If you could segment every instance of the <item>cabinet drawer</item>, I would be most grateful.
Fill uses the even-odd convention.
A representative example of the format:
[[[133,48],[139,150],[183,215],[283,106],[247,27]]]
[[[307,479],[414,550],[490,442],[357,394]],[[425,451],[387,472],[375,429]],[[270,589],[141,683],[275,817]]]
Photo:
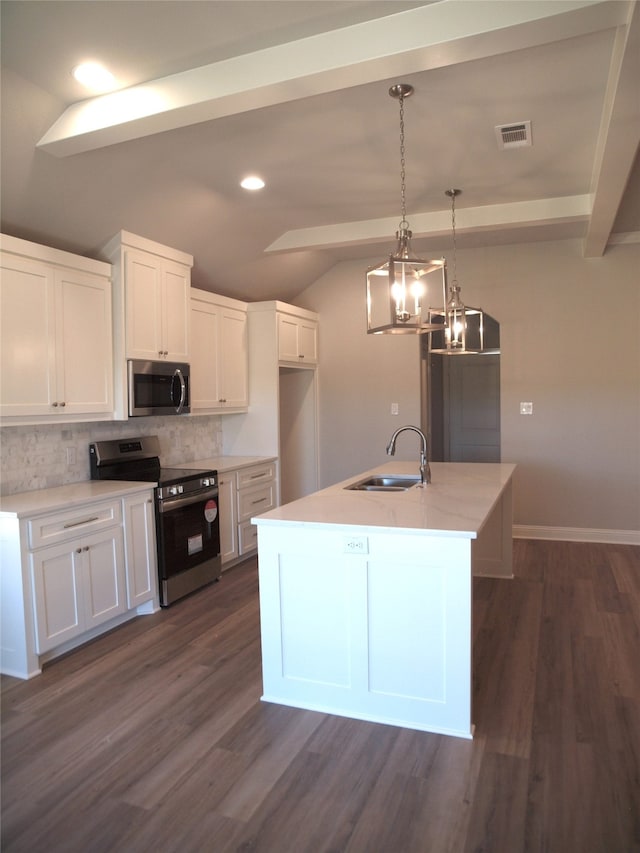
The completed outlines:
[[[237,488],[241,489],[249,487],[253,487],[270,480],[274,480],[275,476],[275,463],[266,463],[253,466],[236,471],[237,484]]]
[[[239,554],[244,555],[257,549],[257,527],[248,521],[238,525],[239,535]]]
[[[66,541],[122,523],[122,511],[120,501],[109,501],[76,508],[63,512],[41,516],[29,520],[28,525],[29,547],[33,549]]]
[[[238,519],[240,523],[258,514],[261,514],[271,509],[275,506],[275,492],[274,483],[272,482],[257,488],[238,492]]]

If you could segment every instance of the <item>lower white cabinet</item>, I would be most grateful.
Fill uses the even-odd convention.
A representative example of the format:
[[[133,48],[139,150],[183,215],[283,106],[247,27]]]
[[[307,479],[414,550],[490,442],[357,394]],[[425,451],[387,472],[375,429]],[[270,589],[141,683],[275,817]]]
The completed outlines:
[[[257,541],[256,528],[249,520],[254,516],[273,508],[277,505],[277,485],[275,460],[222,472],[219,477],[220,505],[220,530],[223,571],[241,558],[245,559],[257,551]]]
[[[106,499],[69,502],[65,502],[85,486],[91,492],[90,484],[77,484],[36,493],[3,498],[0,513],[0,556],[2,560],[1,640],[2,672],[26,679],[39,673],[43,662],[138,614],[153,612],[159,608],[153,498],[153,489],[147,486],[134,489],[130,486]],[[47,510],[47,492],[55,494],[56,508]],[[21,510],[20,503],[36,507],[33,512]]]
[[[123,498],[127,597],[127,609],[133,609],[148,602],[158,596],[158,585],[154,501],[152,493],[144,492]]]
[[[239,556],[236,493],[236,471],[228,471],[219,475],[219,481],[220,533],[221,555],[223,569],[228,568],[230,563],[236,560]]]
[[[35,615],[36,639],[35,649],[40,655],[106,621],[125,612],[127,608],[123,532],[121,526],[110,530],[79,538],[30,553]]]

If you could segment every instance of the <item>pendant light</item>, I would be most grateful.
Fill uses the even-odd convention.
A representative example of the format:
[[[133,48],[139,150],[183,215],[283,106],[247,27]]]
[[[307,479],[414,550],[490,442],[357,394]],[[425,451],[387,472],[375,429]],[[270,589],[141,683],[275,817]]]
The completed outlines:
[[[412,85],[400,83],[389,88],[389,95],[399,101],[400,121],[400,151],[401,205],[402,217],[396,233],[397,246],[394,253],[384,262],[368,269],[366,273],[367,293],[367,332],[373,334],[418,334],[442,329],[446,295],[446,263],[444,258],[435,260],[417,258],[412,254],[411,243],[412,234],[406,216],[404,117],[404,100],[414,92]],[[443,305],[442,311],[432,320],[430,306]]]
[[[466,306],[461,299],[457,275],[457,254],[455,200],[461,193],[461,189],[447,189],[444,194],[451,199],[452,238],[453,248],[453,277],[448,293],[444,316],[437,307],[430,312],[430,317],[433,323],[439,319],[445,323],[437,333],[430,335],[429,352],[452,355],[457,354],[492,354],[499,353],[499,325],[496,320],[482,310]]]

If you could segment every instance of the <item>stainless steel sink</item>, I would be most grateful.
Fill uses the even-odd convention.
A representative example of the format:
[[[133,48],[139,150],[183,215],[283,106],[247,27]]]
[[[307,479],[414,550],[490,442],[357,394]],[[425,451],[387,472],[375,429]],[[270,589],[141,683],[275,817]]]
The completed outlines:
[[[380,491],[389,492],[405,491],[421,482],[420,477],[412,475],[389,475],[383,476],[377,476],[367,477],[344,488],[348,490]]]

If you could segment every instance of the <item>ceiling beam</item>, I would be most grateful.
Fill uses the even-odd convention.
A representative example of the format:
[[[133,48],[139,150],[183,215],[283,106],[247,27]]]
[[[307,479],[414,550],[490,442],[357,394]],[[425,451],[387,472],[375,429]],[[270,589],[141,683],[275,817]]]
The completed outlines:
[[[581,195],[456,209],[456,231],[460,234],[484,231],[499,228],[503,230],[537,226],[562,224],[588,221],[591,211],[591,195]],[[382,239],[389,240],[397,229],[398,219],[384,218],[293,230],[286,232],[269,246],[265,251],[275,253],[327,248],[374,243]],[[410,227],[414,238],[437,237],[451,234],[451,213],[449,209],[411,215]]]
[[[601,257],[605,252],[640,144],[640,4],[634,1],[629,6],[628,23],[617,30],[598,140],[591,187],[592,199],[592,213],[584,242],[583,251],[585,257]]]
[[[520,0],[511,3],[500,0],[440,0],[431,4],[196,68],[70,105],[39,142],[37,147],[62,157],[222,117],[333,91],[540,45],[597,31],[623,23],[626,4],[599,0]]]

